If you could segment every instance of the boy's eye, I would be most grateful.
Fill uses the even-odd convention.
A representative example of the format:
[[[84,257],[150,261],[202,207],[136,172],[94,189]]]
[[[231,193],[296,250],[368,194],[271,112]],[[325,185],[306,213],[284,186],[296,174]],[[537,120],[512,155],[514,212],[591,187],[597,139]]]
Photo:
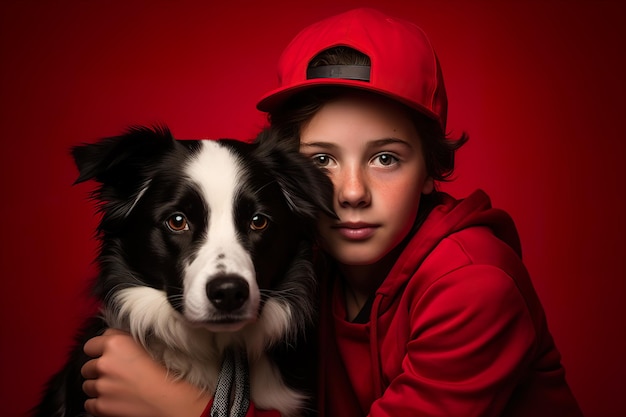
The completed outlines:
[[[180,213],[175,213],[169,217],[166,221],[166,225],[169,230],[173,232],[181,232],[189,230],[189,225],[187,219],[184,214]]]
[[[383,154],[377,155],[375,158],[375,162],[383,166],[389,166],[397,162],[398,160],[397,158],[390,154],[385,153]]]
[[[329,159],[328,155],[322,154],[317,154],[312,157],[313,162],[318,166],[323,167],[324,167],[328,166],[330,162],[330,157]]]

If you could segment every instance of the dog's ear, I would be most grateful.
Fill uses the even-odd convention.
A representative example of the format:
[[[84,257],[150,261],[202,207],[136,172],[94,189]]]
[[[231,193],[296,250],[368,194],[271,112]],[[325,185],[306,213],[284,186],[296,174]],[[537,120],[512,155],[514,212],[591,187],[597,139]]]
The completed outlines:
[[[76,146],[70,150],[79,172],[75,185],[92,179],[100,184],[96,189],[91,192],[91,198],[98,202],[99,210],[105,214],[100,226],[100,230],[108,230],[117,227],[119,220],[126,219],[150,185],[153,170],[156,162],[160,160],[177,142],[166,127],[149,128],[145,127],[132,127],[124,134],[120,136],[105,138],[96,143]]]
[[[292,140],[282,138],[270,128],[262,131],[255,141],[261,160],[266,161],[268,167],[276,179],[291,210],[304,219],[315,220],[322,214],[337,218],[333,206],[333,186],[331,181],[323,170],[316,166],[307,158],[300,153],[297,144]]]
[[[79,175],[74,184],[90,180],[94,180],[102,184],[114,185],[126,182],[132,182],[142,168],[162,156],[166,150],[171,149],[174,145],[175,141],[167,127],[161,126],[150,128],[138,126],[129,128],[124,135],[105,138],[96,143],[79,145],[71,148],[71,154],[79,171]]]

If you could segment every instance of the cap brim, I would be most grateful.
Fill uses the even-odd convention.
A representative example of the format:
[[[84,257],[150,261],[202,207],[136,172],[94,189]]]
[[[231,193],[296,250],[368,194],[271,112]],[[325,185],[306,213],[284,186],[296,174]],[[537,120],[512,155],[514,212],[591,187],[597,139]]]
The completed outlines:
[[[364,91],[369,91],[400,102],[405,105],[422,113],[426,116],[440,123],[439,117],[433,112],[419,104],[400,96],[392,94],[385,90],[377,89],[370,84],[362,81],[344,79],[324,78],[322,79],[310,79],[293,86],[275,89],[261,98],[257,104],[257,109],[263,112],[273,112],[290,98],[297,94],[314,88],[328,86],[352,88]]]

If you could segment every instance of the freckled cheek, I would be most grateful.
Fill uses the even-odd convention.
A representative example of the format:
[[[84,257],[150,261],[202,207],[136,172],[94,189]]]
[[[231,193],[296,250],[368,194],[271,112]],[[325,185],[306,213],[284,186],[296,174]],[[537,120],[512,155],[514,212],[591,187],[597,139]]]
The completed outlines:
[[[380,203],[386,205],[388,212],[399,219],[403,219],[407,222],[412,223],[416,216],[422,190],[418,190],[418,185],[413,181],[402,181],[380,189],[378,196]]]
[[[414,195],[415,196],[419,197],[419,193],[415,193],[418,187],[416,183],[413,179],[401,180],[397,180],[386,178],[372,180],[372,190],[382,199],[388,199],[392,198],[395,200],[404,199],[408,199],[412,200]]]
[[[418,206],[419,196],[415,196],[411,198],[395,198],[393,205],[389,206],[389,213],[394,215],[398,219],[402,219],[406,222],[412,222],[417,214],[417,210]]]

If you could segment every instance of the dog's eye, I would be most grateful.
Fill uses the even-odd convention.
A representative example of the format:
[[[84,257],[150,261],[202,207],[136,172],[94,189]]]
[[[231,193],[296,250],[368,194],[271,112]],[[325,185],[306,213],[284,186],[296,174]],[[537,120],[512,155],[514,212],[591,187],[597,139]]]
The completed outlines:
[[[168,229],[174,232],[181,232],[189,230],[189,225],[187,220],[185,216],[181,213],[175,213],[166,220],[166,225]]]
[[[263,230],[267,228],[269,224],[269,221],[267,217],[263,215],[257,214],[252,217],[250,224],[250,228],[254,231],[259,231]]]

